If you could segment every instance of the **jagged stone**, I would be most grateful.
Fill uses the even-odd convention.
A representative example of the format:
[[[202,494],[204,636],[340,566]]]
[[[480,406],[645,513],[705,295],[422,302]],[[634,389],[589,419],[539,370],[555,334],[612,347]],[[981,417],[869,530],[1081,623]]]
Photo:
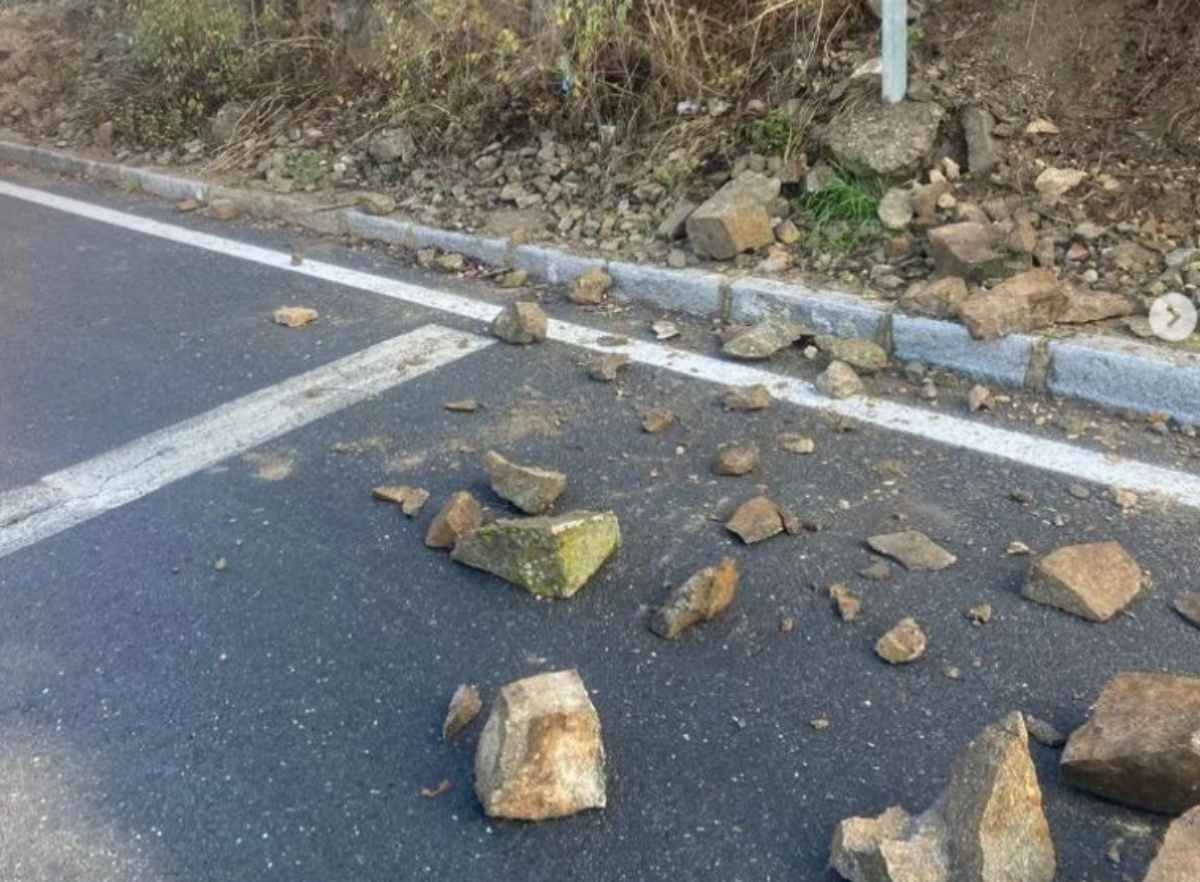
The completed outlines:
[[[761,384],[744,387],[735,387],[727,390],[722,397],[724,408],[728,411],[754,411],[766,409],[770,407],[772,400],[770,393],[766,386]]]
[[[697,254],[719,260],[728,260],[743,252],[767,246],[775,241],[769,207],[779,194],[781,185],[779,181],[755,172],[746,172],[725,185],[711,198],[690,214],[686,222],[686,229],[689,240]]]
[[[1140,567],[1117,541],[1066,546],[1043,557],[1034,563],[1024,589],[1024,597],[1039,603],[1051,606],[1095,622],[1106,622],[1126,607],[1140,594],[1145,582],[1145,576]]]
[[[937,280],[914,282],[900,298],[900,307],[905,311],[937,318],[956,318],[959,313],[959,306],[970,294],[965,280],[956,276],[948,276]]]
[[[886,369],[890,363],[889,355],[880,345],[870,340],[858,338],[844,338],[822,335],[814,338],[815,345],[832,359],[846,363],[857,372],[870,374]]]
[[[905,101],[893,105],[875,101],[853,102],[826,128],[825,145],[843,168],[863,166],[882,177],[898,177],[919,171],[931,156],[945,110],[933,103]]]
[[[544,341],[548,332],[548,319],[545,313],[537,304],[525,302],[507,304],[496,317],[491,326],[492,333],[505,342],[517,345],[527,345]]]
[[[934,571],[944,569],[957,562],[957,557],[939,546],[923,533],[911,530],[892,534],[883,534],[870,537],[867,542],[872,549],[901,563],[908,571]]]
[[[914,619],[910,617],[903,619],[881,637],[876,643],[875,650],[879,657],[893,665],[909,664],[924,655],[928,642],[927,636]]]
[[[748,545],[763,541],[785,531],[784,514],[777,504],[764,495],[749,500],[737,509],[726,525],[728,530],[738,536]]]
[[[739,577],[738,564],[731,558],[725,558],[718,566],[705,568],[696,573],[682,585],[672,591],[665,604],[658,609],[650,621],[651,631],[666,639],[676,639],[687,629],[701,622],[712,620],[726,610],[734,600]]]
[[[614,284],[612,277],[605,270],[595,267],[576,279],[568,291],[568,299],[578,305],[596,305],[602,303]]]
[[[1200,806],[1187,812],[1170,824],[1162,844],[1148,869],[1144,882],[1195,882],[1200,879]]]
[[[453,739],[470,725],[480,712],[482,708],[482,702],[478,688],[473,685],[463,684],[457,688],[451,699],[446,717],[443,724],[442,733],[445,740]]]
[[[724,344],[722,351],[729,356],[745,360],[762,360],[767,359],[806,336],[811,336],[805,327],[782,318],[767,318],[746,331],[735,336]]]
[[[816,387],[821,392],[834,399],[843,399],[862,394],[865,388],[859,376],[851,366],[842,361],[834,360],[829,365],[817,378]]]
[[[376,499],[393,503],[399,505],[404,514],[410,518],[418,515],[428,500],[430,495],[427,490],[403,485],[389,485],[373,488],[373,495]]]
[[[536,515],[546,513],[567,487],[567,476],[561,472],[520,465],[509,461],[495,451],[488,451],[483,458],[483,463],[488,473],[492,489],[501,497],[526,513]]]
[[[752,471],[758,466],[760,455],[757,445],[752,442],[731,442],[720,446],[713,467],[714,474],[725,476],[742,476]]]
[[[461,537],[481,526],[483,513],[481,506],[469,492],[461,491],[452,495],[430,524],[425,539],[425,544],[432,548],[452,548]]]
[[[936,273],[940,276],[957,277],[976,282],[981,282],[1000,277],[1007,273],[1007,258],[1000,249],[1000,239],[993,227],[971,222],[960,222],[936,228],[929,232],[930,252],[934,260]]]

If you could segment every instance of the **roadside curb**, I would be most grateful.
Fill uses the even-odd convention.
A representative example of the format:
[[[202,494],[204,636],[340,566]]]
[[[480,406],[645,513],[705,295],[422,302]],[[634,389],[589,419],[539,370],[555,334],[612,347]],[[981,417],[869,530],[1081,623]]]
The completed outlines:
[[[229,198],[244,213],[258,219],[282,221],[324,235],[351,235],[415,249],[433,248],[460,253],[487,265],[524,269],[537,282],[564,286],[592,268],[604,268],[615,280],[618,298],[702,317],[722,317],[745,322],[773,314],[787,315],[831,336],[873,338],[902,361],[918,361],[978,380],[1013,387],[1028,387],[1060,397],[1123,410],[1168,415],[1184,425],[1200,425],[1200,354],[1165,351],[1139,342],[1089,335],[1045,343],[1042,339],[1018,335],[987,342],[974,341],[960,324],[908,315],[848,293],[753,277],[734,278],[700,270],[678,270],[577,255],[540,245],[513,245],[510,241],[365,214],[353,208],[325,210],[294,197],[217,185],[134,167],[88,159],[55,150],[0,140],[0,160],[58,173],[73,174],[173,200]]]

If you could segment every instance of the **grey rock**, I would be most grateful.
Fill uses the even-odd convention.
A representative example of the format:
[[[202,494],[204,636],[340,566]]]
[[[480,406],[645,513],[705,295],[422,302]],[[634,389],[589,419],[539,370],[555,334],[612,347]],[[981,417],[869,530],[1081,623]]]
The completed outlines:
[[[844,362],[835,360],[817,377],[816,386],[818,390],[834,399],[843,399],[862,394],[865,390],[861,379],[852,367]]]
[[[968,168],[974,174],[984,174],[992,170],[1000,161],[1001,152],[993,133],[995,121],[989,110],[976,106],[969,106],[962,111],[961,121],[968,148]]]
[[[912,530],[891,534],[882,534],[870,537],[866,542],[873,550],[900,562],[908,571],[935,571],[944,569],[957,562],[957,557],[935,543],[923,533]]]
[[[826,130],[825,145],[839,164],[852,166],[861,165],[884,177],[896,177],[919,171],[930,159],[944,112],[938,104],[908,101],[888,105],[877,101],[865,101],[851,106],[830,123]]]
[[[384,163],[399,162],[408,163],[416,156],[416,147],[413,137],[405,128],[387,128],[372,135],[368,140],[367,149],[368,155],[377,162]]]

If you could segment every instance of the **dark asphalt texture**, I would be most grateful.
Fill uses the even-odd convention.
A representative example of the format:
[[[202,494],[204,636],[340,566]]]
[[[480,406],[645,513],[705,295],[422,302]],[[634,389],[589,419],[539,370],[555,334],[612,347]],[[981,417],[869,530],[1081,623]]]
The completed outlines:
[[[582,354],[554,343],[523,350],[499,344],[220,465],[0,561],[0,807],[0,875],[17,882],[453,880],[826,880],[829,840],[838,819],[899,805],[923,811],[946,783],[952,756],[986,725],[1019,708],[1071,730],[1110,675],[1130,669],[1200,674],[1200,634],[1167,608],[1173,593],[1200,587],[1197,517],[1185,510],[1122,515],[1096,487],[1088,500],[1070,496],[1067,479],[863,427],[841,433],[820,414],[779,406],[760,414],[725,414],[715,386],[635,366],[614,386],[587,380]],[[480,327],[434,312],[222,258],[0,198],[0,490],[9,489],[231,399],[431,322],[482,332]],[[488,708],[499,686],[526,674],[578,667],[600,712],[609,759],[609,808],[538,825],[487,820],[471,791],[473,750],[482,719],[455,745],[439,738],[447,701],[459,682],[479,683]],[[422,547],[427,522],[449,493],[467,488],[501,514],[477,461],[490,448],[570,474],[561,508],[614,509],[626,536],[622,550],[574,600],[545,603]],[[1166,819],[1108,804],[1063,786],[1055,751],[1033,744],[1064,882],[1140,879]],[[1099,626],[1029,604],[1018,595],[1029,560],[1003,553],[1013,539],[1038,549],[1117,538],[1154,577],[1153,590],[1117,621]],[[730,554],[744,569],[738,601],[725,619],[666,644],[645,628],[646,611],[689,574]],[[926,531],[960,558],[942,573],[903,573],[882,584],[861,580],[866,536],[909,526]],[[823,531],[744,548],[716,520],[762,484],[779,501],[825,523]],[[914,615],[931,636],[928,657],[902,669],[875,658],[873,642],[904,615]],[[713,478],[709,466],[720,442],[753,438],[764,452],[761,470],[748,478]],[[433,494],[423,515],[411,521],[369,495],[378,483],[415,483]],[[835,617],[824,589],[845,580],[865,599],[863,619],[850,625]],[[166,206],[57,181],[60,192],[161,217]],[[322,321],[300,332],[271,326],[268,314],[283,302],[318,307]],[[381,255],[341,252],[331,245],[319,256],[421,279]],[[669,406],[681,422],[662,436],[640,431],[638,408]],[[800,458],[775,447],[783,431],[813,435],[818,453]],[[287,233],[212,226],[232,235],[279,246]],[[473,396],[484,404],[476,415],[446,413],[442,403]],[[964,611],[986,601],[996,609],[991,625],[971,626]],[[291,468],[281,481],[259,476],[263,456]],[[419,795],[446,778],[453,788],[438,799]],[[1012,489],[1032,491],[1034,503],[1013,502]]]

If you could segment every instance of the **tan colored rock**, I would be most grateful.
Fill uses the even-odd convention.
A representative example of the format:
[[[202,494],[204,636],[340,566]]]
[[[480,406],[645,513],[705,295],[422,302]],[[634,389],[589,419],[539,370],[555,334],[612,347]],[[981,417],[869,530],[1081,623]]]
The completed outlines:
[[[295,306],[283,306],[275,310],[273,314],[273,321],[277,324],[290,328],[301,328],[315,321],[319,316],[318,311],[312,308]]]
[[[993,616],[993,608],[990,604],[984,603],[971,608],[967,611],[967,617],[974,625],[984,625],[989,624]]]
[[[929,232],[929,248],[935,264],[935,271],[939,276],[958,277],[971,281],[980,282],[1000,277],[1006,273],[1006,262],[997,233],[991,226],[968,222],[960,222],[936,228]]]
[[[912,194],[909,190],[900,188],[890,188],[884,195],[880,202],[877,212],[878,217],[885,229],[896,231],[906,230],[912,222],[914,215],[914,210]]]
[[[631,361],[628,355],[616,353],[596,354],[591,359],[588,366],[588,374],[595,381],[610,383],[615,381],[620,373],[630,365]]]
[[[527,345],[544,341],[548,332],[548,319],[545,313],[537,304],[524,302],[507,304],[492,322],[491,331],[498,338],[508,343],[518,345]]]
[[[466,258],[462,254],[451,252],[438,255],[433,264],[440,270],[447,273],[459,273],[465,271],[467,266]]]
[[[869,374],[884,370],[890,365],[890,359],[885,349],[873,341],[859,338],[844,338],[822,335],[814,338],[815,345],[833,360],[844,362],[857,372]]]
[[[240,213],[238,206],[232,199],[224,198],[217,198],[210,201],[208,206],[210,215],[215,219],[221,221],[230,221],[236,219]]]
[[[1200,628],[1200,592],[1181,592],[1175,596],[1172,605],[1175,611],[1189,623]]]
[[[1134,311],[1134,304],[1127,298],[1121,295],[1102,291],[1092,291],[1071,285],[1063,285],[1068,302],[1056,317],[1059,323],[1082,324],[1132,315]]]
[[[879,657],[893,665],[907,664],[917,660],[925,653],[927,646],[927,636],[913,618],[909,617],[903,619],[877,641],[875,648],[876,653]]]
[[[908,571],[935,571],[944,569],[957,562],[956,556],[942,548],[921,532],[912,530],[891,534],[882,534],[870,537],[867,542],[872,549],[901,563]]]
[[[697,254],[719,260],[729,260],[741,253],[770,245],[775,241],[769,207],[780,191],[780,182],[755,172],[746,172],[723,187],[711,198],[694,211],[687,219],[686,228],[689,241]]]
[[[841,361],[835,360],[817,377],[816,388],[827,396],[836,399],[843,399],[862,394],[865,390],[862,380],[851,366]]]
[[[1078,186],[1088,178],[1088,173],[1081,170],[1048,167],[1037,178],[1034,185],[1044,202],[1049,205],[1057,204],[1066,193]]]
[[[722,400],[726,411],[754,411],[766,409],[770,407],[772,400],[770,393],[765,385],[759,384],[753,386],[729,388],[723,395]]]
[[[495,451],[488,451],[483,458],[483,463],[488,473],[492,489],[501,497],[527,514],[537,515],[545,513],[564,492],[567,485],[567,476],[560,472],[516,464],[506,459]]]
[[[793,344],[810,333],[800,324],[782,318],[768,318],[728,340],[722,348],[723,353],[732,357],[745,360],[765,360]]]
[[[1065,546],[1037,560],[1032,567],[1023,592],[1025,597],[1038,603],[1051,606],[1095,622],[1106,622],[1137,598],[1145,584],[1145,576],[1137,563],[1117,541]]]
[[[447,411],[454,413],[464,413],[468,414],[477,412],[479,409],[479,403],[474,399],[462,399],[464,400],[450,401],[443,403],[443,408]]]
[[[427,490],[403,485],[388,485],[374,488],[373,495],[376,499],[393,503],[399,505],[405,515],[411,518],[418,515],[428,500],[430,495]]]
[[[1067,296],[1052,270],[1043,268],[1021,273],[1005,281],[987,293],[970,296],[959,304],[960,316],[974,338],[988,340],[1015,333],[1025,333],[1053,324],[1067,307]]]
[[[497,283],[501,289],[512,290],[527,286],[529,281],[529,276],[527,271],[523,270],[512,270],[503,274],[498,278]]]
[[[610,275],[602,269],[596,267],[577,278],[569,290],[567,296],[570,301],[578,305],[597,305],[603,302],[606,296],[613,286],[614,281]]]
[[[760,454],[757,445],[752,442],[731,442],[720,446],[713,467],[714,474],[725,476],[743,476],[754,470],[759,464]]]
[[[452,548],[461,537],[480,527],[483,514],[481,506],[469,492],[459,491],[452,495],[430,524],[425,539],[426,546],[433,548]]]
[[[463,684],[457,688],[451,699],[442,730],[444,740],[451,740],[467,728],[478,715],[482,708],[482,702],[478,688],[473,685]]]
[[[763,495],[748,501],[738,508],[726,525],[728,530],[738,536],[747,545],[760,542],[784,532],[785,527],[783,511],[771,500]]]
[[[792,433],[782,433],[776,437],[780,448],[790,453],[801,455],[810,455],[815,453],[816,447],[815,441],[810,437]]]
[[[1178,814],[1200,805],[1200,678],[1156,673],[1122,673],[1111,679],[1103,689],[1087,723],[1071,735],[1061,760],[1064,779],[1071,785],[1113,801],[1156,812]]]
[[[855,622],[861,614],[862,600],[850,590],[848,586],[842,583],[838,583],[830,586],[829,594],[842,620],[846,622]]]
[[[726,558],[718,566],[705,568],[695,574],[682,585],[672,591],[666,602],[650,620],[650,629],[665,639],[676,639],[687,629],[701,622],[712,620],[725,611],[733,602],[739,578],[737,562],[731,558]]]
[[[1170,824],[1162,844],[1148,870],[1143,882],[1197,882],[1200,878],[1200,806],[1187,812]]]
[[[984,410],[991,410],[994,396],[990,388],[981,384],[977,384],[971,388],[968,394],[968,407],[970,412],[975,413]]]
[[[503,686],[481,735],[475,759],[475,789],[487,816],[533,821],[563,817],[606,805],[605,753],[599,717],[576,670],[537,675]]]
[[[949,276],[931,281],[919,281],[912,284],[899,299],[900,306],[904,311],[936,318],[957,318],[960,305],[968,297],[969,291],[965,280],[956,276]]]
[[[641,413],[641,424],[644,431],[651,434],[659,434],[675,423],[675,416],[673,412],[664,408],[650,408]]]
[[[573,596],[619,548],[621,539],[618,520],[615,514],[580,511],[553,517],[538,517],[515,520],[499,520],[461,536],[454,548],[451,559],[496,575],[541,597],[566,598]]]

